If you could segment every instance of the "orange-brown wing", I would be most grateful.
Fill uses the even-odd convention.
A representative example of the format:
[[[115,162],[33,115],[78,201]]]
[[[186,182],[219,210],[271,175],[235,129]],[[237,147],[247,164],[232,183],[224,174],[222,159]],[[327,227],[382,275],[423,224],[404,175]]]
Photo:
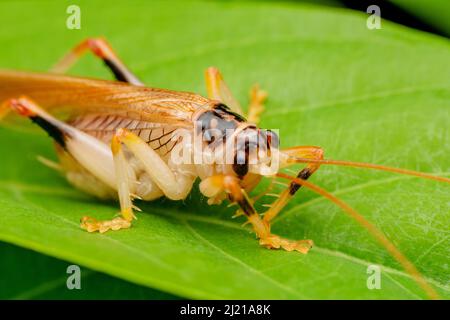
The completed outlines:
[[[25,95],[31,98],[48,111],[53,113],[59,110],[67,111],[72,115],[95,113],[100,114],[114,114],[133,119],[157,123],[163,123],[185,127],[192,127],[191,121],[192,113],[199,108],[210,105],[210,100],[196,94],[191,93],[135,86],[120,82],[76,77],[61,75],[0,70],[0,103],[9,98]]]

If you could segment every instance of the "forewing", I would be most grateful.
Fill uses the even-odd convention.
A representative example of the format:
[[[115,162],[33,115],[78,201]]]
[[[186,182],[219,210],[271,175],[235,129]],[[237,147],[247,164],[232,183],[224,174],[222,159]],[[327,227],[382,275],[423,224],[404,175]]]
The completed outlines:
[[[115,81],[99,80],[61,75],[32,73],[13,71],[0,71],[0,101],[4,101],[9,98],[25,95],[29,97],[51,113],[56,113],[60,112],[67,113],[72,117],[76,115],[93,113],[98,114],[112,114],[137,120],[175,125],[181,127],[192,127],[191,119],[194,111],[209,104],[209,100],[196,94],[191,93],[135,86]]]

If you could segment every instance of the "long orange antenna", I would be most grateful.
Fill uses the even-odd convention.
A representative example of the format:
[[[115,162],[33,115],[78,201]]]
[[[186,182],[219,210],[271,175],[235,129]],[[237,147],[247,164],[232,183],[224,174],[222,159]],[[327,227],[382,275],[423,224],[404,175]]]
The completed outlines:
[[[316,185],[302,179],[293,177],[283,173],[277,173],[276,176],[282,178],[290,180],[309,189],[326,198],[340,207],[344,210],[344,212],[354,219],[371,233],[377,241],[381,243],[388,252],[401,264],[408,274],[410,274],[413,278],[427,294],[432,299],[438,299],[440,298],[437,292],[428,283],[413,264],[379,229],[360,214],[346,203],[330,193]]]
[[[311,159],[294,157],[290,157],[287,162],[298,163],[315,163],[327,165],[335,165],[353,167],[365,168],[391,172],[423,178],[443,182],[450,183],[450,179],[416,171],[404,169],[390,167],[386,166],[373,164],[349,161],[334,160],[322,159]]]

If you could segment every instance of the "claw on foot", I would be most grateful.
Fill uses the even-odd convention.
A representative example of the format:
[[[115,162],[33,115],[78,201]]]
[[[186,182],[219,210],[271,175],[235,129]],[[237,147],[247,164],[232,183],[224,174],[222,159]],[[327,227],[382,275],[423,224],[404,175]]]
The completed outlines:
[[[281,248],[287,251],[297,251],[301,253],[306,254],[312,248],[313,244],[313,240],[302,240],[294,241],[282,238],[275,235],[271,235],[267,237],[260,239],[260,244],[270,249],[277,249]]]
[[[81,220],[81,228],[86,230],[89,232],[94,232],[99,231],[97,232],[103,233],[109,230],[118,230],[127,228],[131,227],[131,222],[121,217],[118,217],[111,220],[100,221],[90,217],[83,217]]]

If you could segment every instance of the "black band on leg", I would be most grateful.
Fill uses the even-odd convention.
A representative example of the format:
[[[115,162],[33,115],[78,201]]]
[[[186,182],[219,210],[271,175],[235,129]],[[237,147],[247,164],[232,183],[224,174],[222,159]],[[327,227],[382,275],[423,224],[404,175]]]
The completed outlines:
[[[302,171],[301,170],[297,176],[297,178],[299,178],[303,180],[307,180],[312,174],[313,172],[309,169],[311,168],[304,168]],[[291,182],[289,188],[289,193],[290,195],[294,195],[298,190],[301,186],[301,185],[294,182]]]
[[[243,212],[246,216],[250,216],[254,214],[256,214],[256,212],[249,200],[244,193],[241,193],[240,197],[239,198],[235,197],[233,197],[230,193],[229,198],[231,202],[236,202],[242,210]]]
[[[49,136],[53,138],[59,145],[65,149],[66,149],[66,143],[65,139],[67,138],[68,134],[63,132],[62,130],[52,123],[39,116],[30,116],[31,121],[37,124],[38,125],[47,132]]]
[[[129,80],[123,71],[111,60],[106,58],[103,58],[103,60],[106,66],[111,70],[114,75],[116,79],[116,80],[129,83],[130,82]]]

